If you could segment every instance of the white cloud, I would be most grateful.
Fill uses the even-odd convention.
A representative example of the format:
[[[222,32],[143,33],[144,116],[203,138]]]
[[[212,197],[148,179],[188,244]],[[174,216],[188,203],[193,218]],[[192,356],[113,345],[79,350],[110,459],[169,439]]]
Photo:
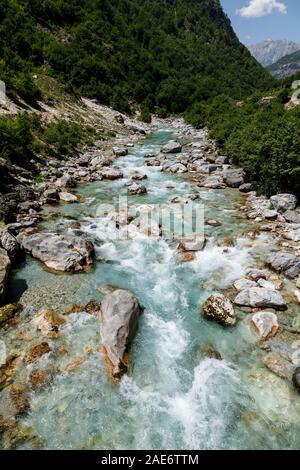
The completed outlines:
[[[287,7],[285,3],[280,1],[274,0],[249,0],[249,4],[241,9],[237,10],[237,12],[240,16],[248,18],[255,17],[260,17],[272,14],[275,9],[284,15],[287,11]]]

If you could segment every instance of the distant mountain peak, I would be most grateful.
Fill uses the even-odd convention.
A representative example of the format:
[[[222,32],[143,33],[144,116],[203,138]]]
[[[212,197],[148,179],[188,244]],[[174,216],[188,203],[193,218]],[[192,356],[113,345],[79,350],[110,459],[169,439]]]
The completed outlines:
[[[259,43],[248,47],[251,53],[256,59],[259,62],[265,67],[269,66],[273,64],[285,56],[293,53],[300,50],[300,42],[298,43],[292,41],[284,40],[276,40],[268,39]]]

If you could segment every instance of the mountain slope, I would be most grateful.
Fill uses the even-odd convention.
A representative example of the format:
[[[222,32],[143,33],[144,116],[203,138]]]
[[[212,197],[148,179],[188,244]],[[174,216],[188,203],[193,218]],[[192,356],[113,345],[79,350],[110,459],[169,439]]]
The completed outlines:
[[[260,63],[265,67],[266,67],[276,62],[280,59],[285,56],[293,53],[300,50],[300,43],[297,43],[285,40],[267,40],[262,42],[255,45],[250,46],[249,49],[252,54],[257,60]]]
[[[221,93],[240,99],[254,90],[269,86],[272,82],[268,74],[254,61],[246,48],[240,44],[218,0],[85,0],[3,0],[0,9],[0,53],[4,60],[0,67],[0,73],[8,84],[9,91],[34,97],[37,93],[30,77],[32,67],[43,67],[46,72],[55,76],[73,90],[124,111],[129,111],[134,103],[141,103],[144,109],[152,111],[157,108],[160,112],[182,112],[198,99],[208,99]]]
[[[274,64],[270,65],[267,69],[273,76],[279,78],[283,78],[291,76],[300,71],[300,49],[298,51],[283,57],[278,61]]]

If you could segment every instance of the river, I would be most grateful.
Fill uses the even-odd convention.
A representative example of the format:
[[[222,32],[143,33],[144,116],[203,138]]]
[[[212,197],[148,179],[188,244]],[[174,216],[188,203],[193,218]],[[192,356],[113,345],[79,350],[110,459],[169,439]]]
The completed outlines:
[[[53,350],[39,361],[39,369],[52,370],[52,381],[44,389],[29,392],[30,411],[20,419],[22,424],[30,427],[44,449],[294,449],[300,446],[300,411],[295,392],[289,384],[266,369],[262,362],[264,352],[258,346],[259,339],[250,323],[249,314],[239,312],[237,326],[227,329],[202,317],[201,305],[212,292],[229,288],[235,280],[244,276],[247,268],[259,265],[262,255],[273,242],[267,233],[257,237],[254,242],[247,234],[255,224],[247,220],[239,209],[246,197],[235,190],[201,190],[185,176],[165,174],[157,168],[144,166],[144,155],[158,152],[160,146],[174,137],[171,128],[162,127],[131,149],[128,156],[120,158],[117,163],[127,178],[132,170],[137,169],[147,174],[147,195],[130,197],[130,202],[141,204],[167,203],[175,196],[185,196],[199,190],[205,209],[205,219],[217,219],[223,223],[220,227],[205,227],[209,239],[205,249],[197,254],[195,260],[185,263],[180,261],[174,241],[142,236],[129,240],[110,240],[112,226],[96,215],[99,204],[114,202],[118,195],[125,192],[124,180],[95,182],[78,186],[76,193],[84,197],[83,203],[44,208],[43,229],[64,233],[84,233],[95,242],[97,259],[94,268],[86,273],[74,275],[58,275],[45,270],[40,263],[29,257],[14,273],[10,281],[11,300],[19,301],[25,306],[20,324],[5,333],[9,348],[20,350],[29,345],[33,334],[30,318],[41,308],[53,308],[61,313],[70,304],[85,304],[92,299],[101,300],[111,285],[131,290],[145,307],[131,352],[131,368],[118,385],[108,378],[99,345],[99,325],[97,316],[84,313],[69,314],[67,323],[58,338],[48,339]],[[216,350],[222,355],[223,361],[204,356],[207,346]],[[74,358],[83,358],[79,366],[67,372],[61,371]],[[18,372],[20,380],[24,380],[34,366],[29,365]],[[221,238],[233,239],[234,244],[225,248],[216,242]],[[17,448],[30,448],[30,441],[24,441]],[[30,339],[24,342],[25,332]]]

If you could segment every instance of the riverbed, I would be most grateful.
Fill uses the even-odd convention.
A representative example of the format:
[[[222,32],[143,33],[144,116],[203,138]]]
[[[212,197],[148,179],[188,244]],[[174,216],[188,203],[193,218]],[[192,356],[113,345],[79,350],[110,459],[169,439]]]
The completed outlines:
[[[201,189],[185,175],[164,174],[159,168],[144,166],[145,155],[158,153],[161,146],[175,137],[171,128],[165,125],[131,148],[128,156],[119,158],[116,163],[123,170],[125,181],[134,169],[144,173],[149,177],[144,182],[148,194],[129,197],[131,204],[167,204],[176,196],[186,197],[197,190],[205,210],[205,220],[216,219],[223,223],[218,227],[205,226],[208,241],[205,248],[191,262],[181,262],[176,241],[142,235],[128,240],[112,239],[113,228],[106,217],[99,217],[99,203],[115,204],[119,195],[127,192],[124,180],[95,182],[78,186],[76,193],[82,197],[82,203],[44,208],[43,230],[73,234],[82,233],[94,242],[96,249],[96,261],[93,268],[81,274],[71,275],[50,273],[37,261],[29,257],[16,269],[10,280],[10,300],[25,305],[20,323],[6,331],[5,341],[11,351],[24,349],[35,339],[30,320],[41,308],[53,308],[62,314],[71,303],[85,305],[92,299],[100,301],[113,285],[134,292],[145,309],[140,319],[138,333],[130,353],[130,369],[119,383],[114,383],[108,376],[99,344],[99,317],[84,312],[68,315],[66,324],[58,337],[48,340],[53,350],[39,361],[39,368],[51,370],[52,379],[46,387],[29,393],[30,409],[21,419],[22,424],[29,427],[43,449],[295,449],[300,447],[300,402],[292,386],[266,369],[262,363],[264,352],[258,345],[259,340],[247,313],[238,310],[238,322],[233,328],[224,328],[216,323],[207,321],[201,314],[201,305],[211,293],[230,289],[234,281],[243,277],[248,267],[263,267],[263,257],[274,241],[267,232],[252,239],[249,235],[256,223],[248,220],[240,209],[246,196],[233,189],[215,190]],[[20,380],[25,381],[33,366],[29,365],[18,372]],[[218,351],[223,360],[206,356],[207,349]],[[81,358],[78,367],[67,368],[73,358]],[[17,448],[30,448],[30,441],[24,441]],[[225,247],[221,239],[233,241]],[[289,313],[278,313],[280,318]]]

